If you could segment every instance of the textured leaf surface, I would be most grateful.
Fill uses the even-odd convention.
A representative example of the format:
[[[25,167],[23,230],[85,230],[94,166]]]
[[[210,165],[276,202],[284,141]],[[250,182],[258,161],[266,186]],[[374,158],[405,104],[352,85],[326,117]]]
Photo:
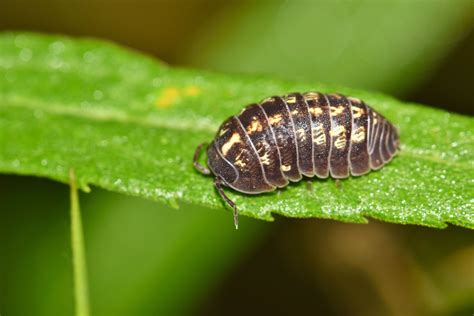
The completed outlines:
[[[194,172],[191,161],[195,147],[202,142],[211,140],[220,123],[245,105],[271,95],[297,91],[339,92],[361,98],[391,120],[401,131],[402,153],[383,169],[365,176],[343,181],[341,190],[337,188],[333,180],[313,180],[313,189],[309,190],[304,182],[291,185],[277,193],[249,196],[228,191],[239,207],[242,214],[270,221],[273,212],[292,217],[319,217],[351,222],[366,222],[366,216],[397,223],[443,227],[448,223],[474,228],[473,194],[474,190],[473,167],[474,119],[413,104],[402,103],[387,96],[339,87],[273,80],[268,78],[227,76],[168,67],[150,58],[114,45],[93,40],[78,40],[62,37],[29,34],[7,33],[0,36],[0,172],[28,174],[46,177],[67,183],[69,169],[74,166],[81,187],[86,188],[90,184],[110,190],[161,201],[175,206],[180,201],[224,210],[224,205],[213,188],[211,179]]]

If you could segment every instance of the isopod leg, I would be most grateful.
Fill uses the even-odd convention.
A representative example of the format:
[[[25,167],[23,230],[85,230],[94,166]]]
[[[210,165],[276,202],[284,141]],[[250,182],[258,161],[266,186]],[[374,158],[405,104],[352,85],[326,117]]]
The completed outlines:
[[[207,175],[211,174],[210,170],[198,162],[202,148],[205,144],[206,143],[201,143],[203,144],[198,145],[195,151],[193,158],[193,164],[197,171],[198,171],[203,174]]]
[[[313,185],[312,181],[308,180],[306,182],[306,190],[310,192],[313,191]]]
[[[231,200],[226,195],[223,189],[222,185],[223,183],[221,178],[219,177],[217,177],[214,182],[215,187],[219,193],[220,195],[233,210],[234,224],[236,229],[238,229],[238,213],[236,204]]]

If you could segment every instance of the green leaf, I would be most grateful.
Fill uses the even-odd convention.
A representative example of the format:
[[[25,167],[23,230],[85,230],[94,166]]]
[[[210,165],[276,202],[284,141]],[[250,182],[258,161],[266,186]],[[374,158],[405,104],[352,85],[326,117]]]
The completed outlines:
[[[473,193],[473,154],[474,126],[473,119],[413,104],[407,104],[383,95],[340,87],[274,80],[268,78],[230,76],[168,67],[148,57],[103,42],[33,34],[6,33],[0,36],[0,172],[42,176],[68,183],[68,169],[75,168],[79,186],[86,190],[90,184],[110,190],[160,201],[176,206],[181,202],[221,209],[226,207],[212,187],[212,179],[195,172],[191,162],[195,146],[204,141],[210,141],[220,123],[245,105],[271,95],[295,91],[315,90],[325,92],[338,92],[362,98],[400,128],[402,147],[400,155],[381,170],[362,177],[344,180],[339,190],[333,180],[313,180],[313,190],[309,191],[303,182],[291,185],[277,193],[250,196],[227,190],[238,206],[241,214],[267,220],[272,220],[272,212],[292,217],[316,217],[363,223],[369,217],[397,223],[444,227],[449,223],[474,228]]]

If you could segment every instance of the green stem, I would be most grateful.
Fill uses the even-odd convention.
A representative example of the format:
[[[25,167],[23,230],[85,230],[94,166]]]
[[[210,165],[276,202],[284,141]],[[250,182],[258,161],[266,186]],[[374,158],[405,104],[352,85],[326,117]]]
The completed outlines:
[[[89,307],[87,273],[85,255],[85,250],[83,236],[83,231],[80,211],[77,186],[75,173],[72,168],[69,173],[70,179],[71,223],[71,241],[73,265],[74,279],[75,312],[75,316],[90,316]]]

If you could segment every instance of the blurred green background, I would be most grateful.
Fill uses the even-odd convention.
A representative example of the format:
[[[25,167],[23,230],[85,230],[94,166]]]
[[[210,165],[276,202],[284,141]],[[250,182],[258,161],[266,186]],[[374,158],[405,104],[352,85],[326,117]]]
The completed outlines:
[[[279,217],[273,224],[242,218],[240,231],[234,231],[230,212],[215,211],[182,205],[177,211],[156,203],[94,189],[90,194],[81,194],[93,315],[240,315],[244,314],[405,315],[471,315],[474,311],[474,233],[453,226],[443,230],[386,224],[373,220],[367,225],[344,224],[325,220],[298,220]],[[418,102],[469,115],[474,114],[474,32],[474,2],[461,0],[311,1],[203,1],[102,0],[76,1],[46,0],[2,0],[0,8],[0,30],[25,30],[104,38],[136,49],[175,65],[235,73],[251,73],[298,80],[323,82],[389,93],[401,99]],[[68,187],[44,179],[3,175],[0,179],[0,315],[73,315],[71,256],[69,246]]]

